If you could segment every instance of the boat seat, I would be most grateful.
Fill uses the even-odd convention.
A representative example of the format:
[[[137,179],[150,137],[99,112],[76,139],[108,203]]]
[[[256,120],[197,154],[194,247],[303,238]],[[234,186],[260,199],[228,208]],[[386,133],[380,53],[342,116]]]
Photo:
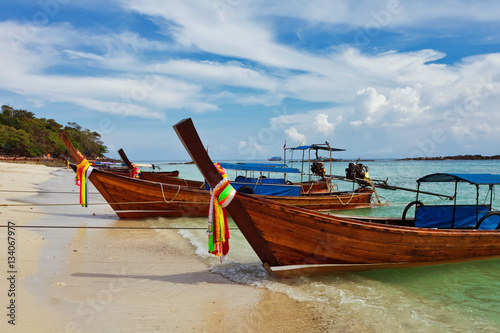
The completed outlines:
[[[476,226],[476,205],[457,205],[455,209],[455,216],[453,225],[453,205],[426,205],[417,207],[415,217],[415,227],[430,228],[472,228]],[[490,207],[486,205],[478,205],[478,220],[483,216],[490,212]]]

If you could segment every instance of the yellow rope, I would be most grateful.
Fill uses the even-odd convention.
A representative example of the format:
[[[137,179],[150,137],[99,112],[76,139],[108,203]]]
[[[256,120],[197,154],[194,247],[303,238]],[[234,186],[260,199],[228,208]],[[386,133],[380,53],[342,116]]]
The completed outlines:
[[[347,203],[344,204],[342,201],[342,199],[337,195],[333,195],[337,197],[341,204],[345,206],[346,205],[350,204],[350,202],[351,202],[353,198],[356,193],[354,191],[351,195],[351,196]]]
[[[314,185],[314,183],[311,183],[310,187],[309,188],[305,193],[306,194],[308,194],[311,190]]]

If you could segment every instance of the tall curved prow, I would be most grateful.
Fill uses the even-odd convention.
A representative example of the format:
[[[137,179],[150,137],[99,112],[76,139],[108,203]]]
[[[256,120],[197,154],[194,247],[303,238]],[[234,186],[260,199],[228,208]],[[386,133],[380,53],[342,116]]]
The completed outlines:
[[[134,167],[128,158],[123,149],[119,149],[118,152],[123,161],[130,171],[134,170]]]
[[[215,188],[218,183],[222,180],[222,176],[218,172],[206,151],[202,142],[198,134],[190,117],[177,123],[173,127],[187,151],[198,168],[211,187]],[[270,272],[269,266],[277,266],[278,262],[272,251],[269,249],[268,245],[240,202],[240,196],[238,193],[230,204],[226,208],[236,224],[259,257],[264,264],[264,267]]]
[[[69,138],[66,133],[67,132],[62,131],[60,134],[60,138],[68,151],[70,155],[75,162],[76,164],[80,164],[83,160],[78,154],[77,151],[71,142]]]

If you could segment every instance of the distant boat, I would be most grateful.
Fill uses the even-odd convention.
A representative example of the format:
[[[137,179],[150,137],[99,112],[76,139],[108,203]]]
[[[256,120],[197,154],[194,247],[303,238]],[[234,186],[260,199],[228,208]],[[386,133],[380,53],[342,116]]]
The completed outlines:
[[[117,167],[115,165],[119,163],[115,163],[101,162],[97,163],[97,161],[93,166],[102,170],[118,174],[124,176],[131,176],[134,169],[134,167],[126,155],[122,148],[118,152],[122,158],[124,167]],[[170,178],[179,176],[179,170],[173,171],[142,171],[139,177],[140,179],[152,181],[157,182],[164,182],[170,180]],[[160,167],[153,164],[141,164],[137,163],[134,165],[140,168],[145,168],[160,169]],[[118,164],[121,166],[122,162]]]
[[[279,156],[275,156],[267,159],[270,161],[280,161],[283,159]]]

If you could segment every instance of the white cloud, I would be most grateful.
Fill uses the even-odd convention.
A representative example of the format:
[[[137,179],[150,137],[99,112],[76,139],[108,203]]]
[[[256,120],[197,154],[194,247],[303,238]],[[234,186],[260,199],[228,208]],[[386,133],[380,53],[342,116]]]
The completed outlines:
[[[96,35],[74,29],[68,24],[51,25],[37,28],[29,36],[24,32],[26,28],[20,23],[6,21],[0,23],[0,47],[7,52],[0,53],[0,61],[3,67],[0,88],[11,91],[35,101],[40,105],[51,102],[66,102],[97,111],[111,114],[134,117],[165,119],[164,111],[170,109],[188,108],[196,112],[219,110],[216,105],[200,98],[203,94],[200,86],[153,72],[137,56],[135,52],[146,50],[160,50],[164,48],[157,42],[150,42],[131,33]],[[93,76],[74,74],[50,74],[52,66],[71,66],[86,72],[86,67],[93,70],[101,68],[101,74]],[[81,52],[78,48],[91,46],[96,52]],[[11,40],[13,35],[18,36],[14,49]]]
[[[475,127],[478,132],[483,132],[481,133],[486,134],[488,135],[493,133],[497,129],[493,127],[489,124],[483,123],[485,124],[477,124]]]
[[[229,105],[247,105],[272,106],[299,101],[300,107],[292,109],[294,114],[270,115],[270,127],[274,132],[284,133],[293,140],[320,139],[319,135],[350,135],[342,127],[391,130],[395,137],[413,139],[411,135],[427,135],[429,123],[449,134],[467,134],[481,132],[483,136],[497,137],[498,130],[488,128],[500,102],[500,53],[472,56],[446,65],[448,55],[437,50],[425,49],[408,52],[358,48],[355,41],[347,41],[345,45],[326,45],[320,50],[313,50],[308,43],[308,31],[316,36],[334,31],[366,33],[366,27],[372,24],[373,34],[388,31],[411,43],[419,40],[409,29],[427,28],[432,24],[436,33],[452,33],[458,35],[471,25],[449,29],[451,19],[465,19],[476,23],[497,21],[500,3],[492,2],[468,3],[461,1],[444,4],[427,0],[400,3],[391,11],[394,1],[313,1],[266,2],[262,0],[210,2],[199,0],[179,1],[121,0],[116,11],[124,10],[140,14],[158,26],[153,41],[138,32],[126,31],[112,32],[64,23],[34,27],[24,22],[0,21],[0,62],[2,66],[0,89],[40,104],[56,102],[70,103],[83,108],[119,115],[164,119],[170,110],[186,109],[196,113],[223,110]],[[276,17],[296,18],[301,24],[286,26],[280,24]],[[282,36],[295,34],[305,39],[286,44]],[[335,105],[329,109],[316,110],[314,105],[307,102]],[[249,144],[253,150],[264,153],[266,146]],[[493,46],[498,36],[488,31]],[[338,126],[343,121],[352,126]],[[84,3],[78,0],[71,5]]]
[[[324,114],[318,114],[316,117],[313,125],[317,131],[325,135],[327,135],[333,133],[335,126],[332,124],[328,122],[328,115]]]
[[[102,60],[104,59],[100,56],[93,53],[81,52],[70,50],[64,50],[63,52],[67,54],[71,59],[79,59],[77,60],[83,59]]]
[[[383,95],[377,93],[376,89],[372,87],[368,87],[357,92],[356,95],[356,106],[355,110],[357,115],[364,119],[359,119],[354,122],[363,122],[369,125],[371,125],[375,123],[377,119],[381,119],[385,115],[387,102],[387,98]]]
[[[402,119],[411,120],[407,115],[424,112],[426,107],[448,109],[451,103],[460,103],[465,96],[474,97],[474,93],[481,85],[470,78],[495,73],[491,69],[500,68],[498,55],[469,58],[453,67],[431,63],[446,55],[433,50],[425,50],[403,53],[394,51],[371,55],[363,54],[355,48],[334,48],[322,54],[313,54],[276,42],[271,29],[255,17],[260,2],[230,4],[222,10],[213,4],[200,1],[185,2],[175,1],[163,3],[145,0],[140,2],[122,1],[125,7],[149,16],[174,39],[174,43],[150,41],[132,32],[99,35],[78,30],[67,24],[51,25],[37,29],[35,38],[23,38],[19,44],[16,59],[5,54],[0,56],[9,77],[19,77],[19,83],[4,83],[4,89],[27,95],[34,99],[43,100],[46,92],[31,92],[26,80],[38,81],[42,79],[41,73],[53,66],[75,63],[75,57],[80,58],[76,67],[107,70],[98,79],[103,81],[102,88],[94,93],[88,87],[86,99],[100,93],[119,102],[164,110],[186,107],[199,112],[218,110],[220,101],[246,104],[277,105],[286,97],[312,102],[353,104],[353,95],[358,91],[356,107],[364,109],[363,118],[350,120],[374,124],[384,118],[384,112],[408,113]],[[146,63],[146,58],[140,56],[145,51],[162,51],[172,49],[181,45],[189,52],[194,47],[214,54],[248,60],[252,65],[237,61],[200,61],[181,59]],[[152,76],[168,78],[176,83],[159,92],[150,91],[146,100],[134,102],[122,97],[131,93],[126,90],[119,93],[109,85],[109,81],[132,80],[139,87]],[[303,14],[290,12],[283,5],[275,4],[265,11],[269,15],[280,15],[277,8],[284,9],[283,15],[303,15],[313,22],[324,17],[325,9],[313,1]],[[332,5],[341,13],[352,14],[353,4],[343,2]],[[3,22],[6,31],[23,31],[22,23]],[[422,87],[416,96],[404,90],[416,86]],[[394,101],[391,109],[383,106],[385,98]],[[485,88],[499,89],[495,82],[481,87]],[[224,98],[221,93],[221,89],[233,90]],[[76,79],[71,85],[81,86],[84,82]],[[389,123],[401,125],[402,121],[387,119]],[[367,8],[379,8],[382,4],[371,5],[366,3]],[[70,100],[60,93],[59,100]],[[44,79],[56,81],[56,79],[44,75]],[[233,88],[251,88],[234,92]],[[370,89],[377,90],[376,96]],[[406,96],[413,100],[405,101]],[[54,82],[56,88],[60,83]]]
[[[403,122],[407,123],[413,120],[419,120],[425,114],[423,113],[431,107],[427,106],[421,106],[421,98],[420,94],[421,86],[418,86],[414,88],[409,87],[401,88],[397,88],[390,92],[389,102],[388,109],[394,113],[396,117],[401,117],[399,122]]]
[[[270,4],[266,1],[266,6],[253,6],[269,16],[278,16],[299,18],[312,23],[343,24],[352,29],[364,30],[367,26],[373,29],[372,35],[376,33],[377,29],[386,29],[406,27],[428,27],[430,22],[439,29],[448,25],[450,19],[456,18],[461,19],[466,18],[477,21],[496,21],[498,18],[497,14],[500,10],[500,4],[494,1],[480,1],[473,4],[461,1],[451,3],[447,2],[443,3],[430,0],[423,0],[416,2],[410,2],[395,0],[386,1],[382,0],[362,0],[358,1],[340,0],[336,1],[312,0],[305,3],[300,0],[290,0],[285,3],[278,2]]]
[[[359,125],[362,123],[372,126],[384,124],[394,126],[402,126],[413,121],[421,121],[428,118],[425,113],[430,107],[421,105],[421,84],[414,87],[397,88],[390,91],[388,98],[383,95],[378,93],[375,88],[371,87],[358,91],[356,100],[355,115],[356,119],[350,123],[354,125]]]
[[[154,17],[160,16],[168,22],[169,32],[179,44],[187,48],[195,47],[206,52],[231,57],[249,59],[263,65],[279,68],[303,70],[320,73],[331,68],[333,63],[327,59],[304,52],[276,42],[267,24],[258,19],[260,8],[253,7],[259,3],[254,4],[243,2],[239,2],[235,4],[227,4],[227,9],[222,13],[216,2],[207,2],[202,0],[161,2],[155,1],[136,1],[128,0],[122,2],[125,7],[136,12]],[[172,27],[171,22],[175,22],[175,27]]]
[[[289,128],[284,130],[285,134],[293,141],[301,143],[304,139],[305,141],[305,135],[298,132],[296,128],[295,127],[291,127]]]
[[[243,157],[245,159],[255,159],[256,157],[260,157],[264,156],[267,152],[267,147],[264,146],[252,138],[252,139],[247,140],[239,141],[238,146],[238,150],[239,156]]]
[[[206,82],[212,84],[219,84],[244,87],[268,91],[275,91],[277,84],[277,80],[267,75],[262,71],[257,71],[246,67],[242,64],[237,62],[231,62],[224,64],[211,61],[194,61],[185,59],[183,60],[174,60],[164,63],[155,65],[155,70],[159,73],[163,73],[178,76],[182,78],[187,78],[201,82]]]
[[[472,136],[473,136],[473,134],[469,126],[452,126],[451,129],[452,133],[456,135],[457,137]]]

